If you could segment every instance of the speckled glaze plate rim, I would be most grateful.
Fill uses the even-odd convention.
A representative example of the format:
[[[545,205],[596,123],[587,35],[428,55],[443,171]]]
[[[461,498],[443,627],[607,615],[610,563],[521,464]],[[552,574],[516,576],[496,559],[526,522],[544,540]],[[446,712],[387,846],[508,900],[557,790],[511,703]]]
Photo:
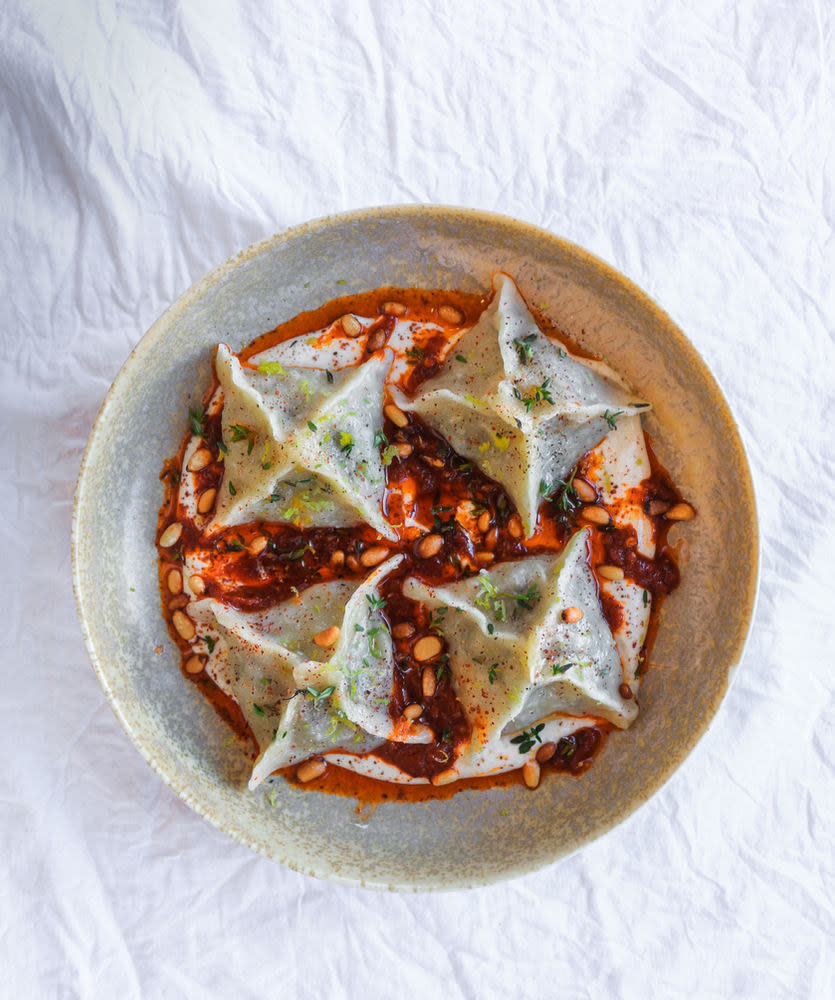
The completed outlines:
[[[719,383],[697,350],[669,316],[641,289],[613,267],[581,247],[541,227],[496,213],[458,206],[413,204],[372,207],[323,217],[293,227],[248,247],[195,283],[156,320],[132,350],[109,389],[95,419],[81,461],[73,506],[71,545],[73,589],[84,641],[95,673],[120,724],[148,764],[185,804],[223,833],[260,854],[300,872],[348,886],[403,891],[446,891],[480,887],[529,874],[565,859],[623,823],[654,797],[685,761],[710,728],[738,670],[753,623],[759,587],[760,555],[754,486],[742,438]],[[134,730],[111,683],[107,665],[101,661],[86,616],[80,529],[81,513],[90,456],[98,436],[102,434],[117,387],[125,372],[133,367],[151,344],[168,332],[177,317],[238,266],[282,244],[347,223],[373,223],[381,219],[418,217],[447,220],[453,217],[510,228],[533,241],[548,241],[618,286],[623,293],[654,315],[669,335],[677,340],[677,348],[688,354],[718,398],[723,425],[747,479],[737,485],[750,512],[748,523],[752,556],[746,581],[746,602],[740,613],[737,642],[727,665],[724,685],[720,688],[689,744],[677,746],[641,794],[587,837],[554,851],[549,859],[502,867],[487,859],[481,878],[454,880],[438,878],[437,882],[381,881],[350,875],[326,866],[307,866],[281,856],[280,844],[269,850],[224,816],[215,814],[192,789],[161,765],[152,750]]]

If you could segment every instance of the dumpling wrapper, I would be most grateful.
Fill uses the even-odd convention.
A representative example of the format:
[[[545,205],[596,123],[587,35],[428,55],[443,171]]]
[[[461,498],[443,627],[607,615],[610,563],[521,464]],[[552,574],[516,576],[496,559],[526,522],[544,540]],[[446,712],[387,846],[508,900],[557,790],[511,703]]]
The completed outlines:
[[[310,586],[295,598],[262,612],[242,613],[210,598],[192,604],[189,611],[199,628],[217,637],[207,669],[212,677],[237,700],[258,742],[260,753],[249,782],[254,789],[275,770],[337,747],[349,747],[355,753],[371,749],[387,739],[403,742],[428,742],[432,735],[421,727],[393,721],[388,712],[394,667],[393,644],[378,605],[380,581],[403,560],[398,555],[384,563],[362,582],[336,580]],[[340,625],[340,636],[333,646],[323,650],[312,637],[333,625]]]
[[[593,574],[587,564],[588,531],[578,532],[559,556],[542,555],[500,565],[491,571],[447,586],[433,587],[409,577],[403,593],[435,610],[446,607],[441,628],[447,640],[452,678],[456,693],[473,728],[475,744],[486,745],[498,734],[509,734],[555,714],[604,718],[625,729],[637,715],[637,705],[620,697],[618,689],[623,680],[621,660],[610,629],[602,613]],[[562,622],[561,613],[566,607],[579,607],[584,617],[577,623]]]
[[[511,277],[499,272],[493,278],[494,297],[475,325],[461,337],[436,376],[425,382],[421,394],[411,399],[396,389],[393,394],[401,409],[415,412],[447,439],[456,452],[473,461],[505,487],[521,516],[528,537],[533,530],[540,498],[540,484],[565,479],[580,458],[604,438],[612,426],[607,418],[620,412],[625,416],[638,413],[650,406],[618,383],[603,365],[591,366],[571,356],[541,332]]]
[[[383,426],[382,404],[383,382],[392,362],[389,352],[376,356],[360,366],[333,373],[331,382],[324,370],[284,367],[277,363],[273,372],[244,367],[225,345],[218,346],[215,367],[224,397],[222,432],[225,448],[224,473],[210,530],[257,519],[339,527],[364,521],[385,537],[395,539],[395,532],[381,514],[385,477],[376,436]]]

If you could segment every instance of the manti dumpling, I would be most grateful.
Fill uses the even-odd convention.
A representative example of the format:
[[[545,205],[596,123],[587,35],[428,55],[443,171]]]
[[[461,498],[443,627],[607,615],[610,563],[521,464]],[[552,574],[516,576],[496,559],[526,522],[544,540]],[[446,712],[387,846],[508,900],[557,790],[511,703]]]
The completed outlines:
[[[620,384],[604,365],[577,360],[541,332],[513,280],[499,271],[493,278],[494,297],[475,325],[450,349],[438,374],[423,384],[421,393],[412,399],[396,389],[393,394],[401,409],[413,411],[446,438],[455,451],[478,464],[491,477],[503,485],[519,511],[528,536],[534,529],[542,484],[564,479],[583,455],[600,442],[616,423],[616,417],[637,414],[649,406]]]
[[[365,522],[384,536],[394,540],[394,531],[382,515],[384,480],[378,434],[382,429],[382,391],[391,358],[386,351],[359,366],[331,373],[319,369],[283,367],[279,362],[258,367],[243,365],[225,345],[218,346],[215,367],[224,398],[222,429],[224,449],[224,473],[210,530],[257,520],[284,521],[302,526],[321,525],[336,527]]]

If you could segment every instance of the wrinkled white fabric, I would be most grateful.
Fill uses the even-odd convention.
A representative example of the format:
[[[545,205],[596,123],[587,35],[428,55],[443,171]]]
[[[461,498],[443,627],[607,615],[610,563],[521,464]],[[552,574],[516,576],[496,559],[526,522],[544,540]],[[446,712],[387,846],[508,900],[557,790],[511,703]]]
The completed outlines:
[[[99,0],[5,0],[0,13],[0,356],[3,443],[0,468],[4,688],[0,711],[0,993],[12,997],[389,997],[397,993],[460,997],[781,998],[833,996],[835,751],[832,599],[835,391],[833,6],[825,0],[709,0],[696,4],[654,0],[549,3],[449,2],[122,3]],[[184,806],[143,761],[121,730],[88,665],[72,601],[68,545],[72,495],[82,449],[98,407],[123,360],[151,322],[193,281],[245,246],[291,224],[349,208],[411,201],[465,204],[528,219],[585,246],[630,276],[670,312],[714,369],[738,418],[756,477],[762,533],[762,587],[752,638],[737,679],[708,735],[662,792],[627,823],[561,865],[513,882],[465,894],[401,896],[341,888],[287,871],[225,838]]]

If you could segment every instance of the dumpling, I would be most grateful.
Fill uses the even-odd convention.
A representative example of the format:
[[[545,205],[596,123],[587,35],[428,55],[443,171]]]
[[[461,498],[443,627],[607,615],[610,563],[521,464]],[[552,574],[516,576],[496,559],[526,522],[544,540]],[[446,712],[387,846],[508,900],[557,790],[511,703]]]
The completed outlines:
[[[484,747],[498,735],[508,735],[555,714],[603,718],[624,729],[637,715],[636,702],[623,699],[618,690],[623,680],[621,660],[612,634],[601,610],[595,580],[587,561],[588,528],[576,534],[560,556],[542,555],[500,565],[491,571],[447,586],[433,587],[410,577],[404,586],[404,594],[434,609],[446,608],[443,619],[453,685],[474,731],[474,741]],[[578,608],[583,616],[576,622],[565,622],[561,614],[568,608]]]
[[[473,328],[464,334],[449,354],[438,374],[424,384],[421,394],[411,399],[395,389],[394,396],[401,409],[414,411],[447,439],[456,452],[479,464],[486,473],[504,486],[520,513],[527,536],[533,532],[540,498],[540,485],[564,479],[582,456],[606,436],[620,415],[632,415],[648,408],[598,364],[593,367],[569,355],[540,331],[512,278],[500,272],[493,279],[494,297]]]
[[[223,477],[210,530],[257,519],[339,527],[364,521],[386,538],[395,539],[395,533],[382,514],[384,479],[378,433],[383,430],[382,397],[384,380],[392,359],[385,352],[360,366],[329,374],[324,370],[265,365],[266,371],[242,364],[225,345],[218,346],[215,369],[224,395],[222,433],[225,452]]]
[[[394,665],[392,641],[383,617],[379,584],[403,559],[400,555],[384,563],[362,582],[336,580],[310,586],[295,599],[256,613],[243,613],[212,599],[195,602],[189,609],[202,634],[204,629],[210,645],[208,672],[239,703],[261,750],[249,784],[253,789],[277,769],[340,746],[354,753],[368,751],[387,739],[402,742],[429,742],[432,734],[420,726],[392,720],[388,712]],[[333,627],[333,643],[323,649],[313,638]]]

